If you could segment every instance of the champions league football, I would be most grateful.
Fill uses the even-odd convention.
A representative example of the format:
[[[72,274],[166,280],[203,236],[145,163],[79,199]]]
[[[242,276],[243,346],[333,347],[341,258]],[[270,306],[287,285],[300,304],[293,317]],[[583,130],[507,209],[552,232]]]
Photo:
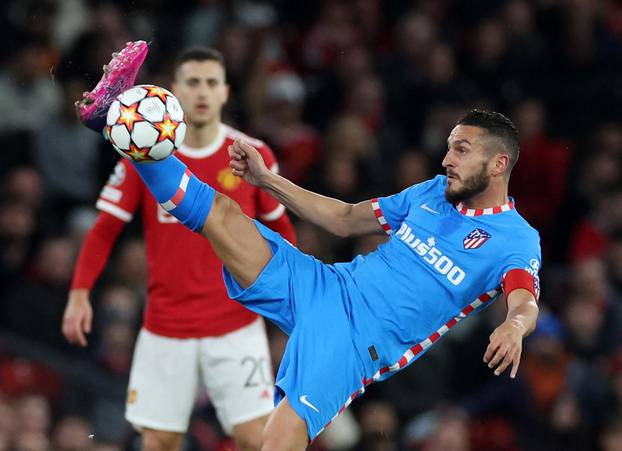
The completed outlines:
[[[169,90],[153,85],[138,85],[121,93],[111,105],[108,111],[106,121],[107,134],[115,150],[124,157],[138,162],[162,160],[172,154],[182,143],[185,135],[186,127],[183,110],[178,100]]]

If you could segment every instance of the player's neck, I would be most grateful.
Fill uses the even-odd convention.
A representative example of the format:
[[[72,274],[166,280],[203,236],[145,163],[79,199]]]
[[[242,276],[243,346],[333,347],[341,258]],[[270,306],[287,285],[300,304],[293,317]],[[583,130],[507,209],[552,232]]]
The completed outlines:
[[[507,184],[498,187],[491,184],[485,191],[470,198],[462,202],[461,203],[464,208],[473,209],[480,209],[491,208],[507,204],[509,202]]]
[[[197,149],[209,146],[216,140],[219,132],[220,122],[220,117],[211,122],[199,125],[196,125],[189,123],[188,124],[184,140],[184,145],[188,147]]]

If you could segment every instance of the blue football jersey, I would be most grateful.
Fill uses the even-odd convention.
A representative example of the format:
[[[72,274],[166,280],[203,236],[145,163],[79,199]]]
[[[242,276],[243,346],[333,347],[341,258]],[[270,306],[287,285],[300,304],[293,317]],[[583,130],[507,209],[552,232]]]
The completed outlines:
[[[356,348],[366,364],[367,383],[384,379],[422,355],[434,342],[461,319],[482,308],[500,295],[503,277],[509,270],[522,269],[532,274],[536,285],[541,262],[539,235],[510,204],[480,211],[460,211],[445,199],[446,177],[439,175],[433,179],[410,187],[395,195],[379,198],[373,205],[380,222],[391,236],[388,242],[369,254],[355,258],[352,262],[333,265],[347,287],[346,304]]]

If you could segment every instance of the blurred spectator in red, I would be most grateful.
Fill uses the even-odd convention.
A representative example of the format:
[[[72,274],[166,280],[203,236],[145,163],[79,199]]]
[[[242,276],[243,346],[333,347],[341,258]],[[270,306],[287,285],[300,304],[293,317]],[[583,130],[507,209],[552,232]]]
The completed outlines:
[[[572,154],[568,143],[551,139],[546,133],[546,112],[542,101],[531,99],[518,104],[512,115],[520,136],[520,162],[513,171],[510,186],[510,193],[516,198],[517,208],[520,212],[540,234],[544,253],[550,252],[551,241],[557,232],[558,220],[567,185],[569,165]]]
[[[306,93],[304,84],[298,75],[292,72],[277,72],[269,77],[266,85],[265,104],[264,111],[258,116],[255,126],[258,135],[262,137],[272,146],[279,158],[280,172],[287,178],[298,184],[307,184],[321,157],[321,146],[320,137],[316,130],[302,121],[302,111]]]
[[[15,357],[2,360],[0,366],[0,391],[8,397],[13,399],[28,395],[40,395],[52,400],[59,399],[63,389],[63,381],[60,375],[52,370],[44,364],[24,358]]]

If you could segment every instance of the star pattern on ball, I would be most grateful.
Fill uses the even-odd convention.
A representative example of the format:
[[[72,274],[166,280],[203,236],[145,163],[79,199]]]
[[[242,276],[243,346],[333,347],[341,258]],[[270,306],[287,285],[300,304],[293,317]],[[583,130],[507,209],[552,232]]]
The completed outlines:
[[[155,86],[152,86],[147,88],[147,93],[146,97],[159,97],[162,101],[162,102],[166,103],[166,101],[168,94],[163,88]]]
[[[149,158],[148,156],[149,148],[138,148],[135,144],[131,143],[129,151],[127,151],[127,154],[135,161],[141,161],[145,160]]]
[[[159,130],[160,134],[158,138],[158,143],[166,139],[170,139],[173,142],[175,142],[175,133],[179,123],[178,121],[173,121],[167,113],[163,121],[154,124],[157,129]]]
[[[136,103],[129,106],[120,105],[120,115],[115,124],[125,124],[128,131],[132,131],[134,123],[143,119],[142,115],[136,111],[139,105],[140,104]]]

